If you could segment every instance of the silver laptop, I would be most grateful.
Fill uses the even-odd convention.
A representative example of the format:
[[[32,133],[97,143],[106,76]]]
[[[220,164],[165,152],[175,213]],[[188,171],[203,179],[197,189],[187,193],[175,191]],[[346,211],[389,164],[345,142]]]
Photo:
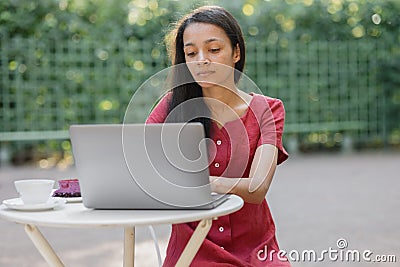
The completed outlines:
[[[71,125],[70,130],[70,135],[75,163],[78,173],[83,202],[86,207],[98,209],[210,209],[215,207],[226,200],[227,196],[212,194],[209,182],[208,158],[203,126],[199,123],[169,123],[165,124],[110,124],[86,125]]]

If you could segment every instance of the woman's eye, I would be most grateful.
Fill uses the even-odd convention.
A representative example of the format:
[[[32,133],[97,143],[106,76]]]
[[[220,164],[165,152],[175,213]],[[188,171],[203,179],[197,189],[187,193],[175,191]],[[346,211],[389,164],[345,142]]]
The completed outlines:
[[[221,50],[218,48],[213,48],[209,50],[213,53],[217,53]]]
[[[195,52],[188,52],[187,51],[186,56],[191,57],[195,56]]]

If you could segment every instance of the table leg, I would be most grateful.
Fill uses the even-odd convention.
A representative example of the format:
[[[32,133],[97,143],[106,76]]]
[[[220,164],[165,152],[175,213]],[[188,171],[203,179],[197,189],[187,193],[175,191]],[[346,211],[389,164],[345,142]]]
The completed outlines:
[[[135,227],[125,227],[124,232],[124,253],[123,266],[126,267],[132,267],[134,266],[134,262],[135,238]]]
[[[25,224],[25,231],[41,254],[49,265],[50,266],[52,266],[63,267],[64,265],[54,251],[48,242],[36,226],[27,224],[26,226]]]
[[[204,219],[200,221],[194,232],[188,242],[182,253],[175,266],[175,267],[188,266],[189,266],[200,247],[205,238],[209,231],[212,225],[212,218],[208,218],[210,219]]]

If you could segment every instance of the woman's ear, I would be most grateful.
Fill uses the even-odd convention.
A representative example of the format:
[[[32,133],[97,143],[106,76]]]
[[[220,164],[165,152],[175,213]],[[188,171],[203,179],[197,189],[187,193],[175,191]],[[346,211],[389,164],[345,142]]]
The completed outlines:
[[[240,60],[240,49],[239,44],[236,44],[236,45],[233,52],[233,62],[236,63]]]

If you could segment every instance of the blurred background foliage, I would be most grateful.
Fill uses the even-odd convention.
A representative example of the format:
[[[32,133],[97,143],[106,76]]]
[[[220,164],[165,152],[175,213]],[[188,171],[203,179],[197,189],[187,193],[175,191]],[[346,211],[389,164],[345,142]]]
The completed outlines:
[[[176,20],[194,8],[206,4],[213,4],[225,7],[238,19],[249,47],[248,74],[266,94],[284,99],[290,124],[305,123],[298,116],[302,111],[298,105],[303,91],[293,88],[304,81],[303,86],[309,87],[303,104],[315,109],[307,112],[317,114],[325,104],[312,95],[326,95],[323,89],[337,91],[330,103],[347,106],[363,105],[357,112],[366,112],[354,120],[374,120],[374,128],[353,127],[358,133],[356,142],[357,148],[369,148],[400,147],[399,107],[400,101],[400,0],[255,0],[239,1],[225,0],[213,1],[131,0],[45,0],[37,1],[15,0],[2,0],[0,4],[1,96],[0,100],[2,132],[57,130],[67,130],[71,123],[116,123],[121,122],[127,104],[135,89],[149,77],[170,64],[165,52],[164,37]],[[23,135],[19,141],[3,139],[0,157],[5,158],[13,157],[17,163],[29,160],[46,160],[48,167],[52,156],[54,162],[72,163],[69,140],[59,140],[49,135],[49,140],[24,140]],[[291,140],[303,151],[322,150],[336,150],[345,143],[343,128],[321,129],[311,127],[306,131],[293,130],[288,132],[286,141]],[[352,82],[346,81],[335,86],[333,74],[341,77],[340,68],[345,60],[347,65],[345,77],[356,76],[360,79],[356,93],[352,92]],[[318,62],[313,67],[314,50],[329,58],[330,70],[324,71]],[[353,59],[341,58],[342,63],[335,62],[335,54],[339,59],[342,51],[351,54],[352,47],[358,47]],[[288,78],[292,83],[285,83],[288,69],[282,68],[281,64],[293,65],[296,61],[296,71]],[[352,72],[364,63],[371,66],[365,69],[365,75]],[[303,73],[301,64],[308,61],[307,66],[316,69]],[[372,89],[367,93],[369,98],[362,98],[364,85]],[[329,109],[330,115],[317,123],[329,122],[333,111]],[[327,85],[321,84],[321,74],[326,75]],[[345,121],[353,122],[352,114],[347,114]],[[261,46],[265,55],[264,59],[258,53]],[[280,55],[272,59],[268,57],[275,53]],[[282,69],[280,74],[273,74],[276,69]],[[349,87],[343,93],[343,85]],[[344,109],[348,113],[352,113],[352,109]],[[311,82],[313,74],[316,80]],[[325,44],[328,48],[321,50]]]
[[[213,1],[133,0],[45,0],[39,1],[13,0],[3,0],[0,4],[0,30],[9,32],[11,37],[15,36],[43,38],[91,38],[100,42],[109,42],[122,37],[127,39],[132,38],[144,39],[151,35],[162,35],[169,26],[187,12],[196,7],[206,4],[220,5],[231,11],[239,21],[247,35],[268,37],[271,41],[277,39],[300,40],[304,42],[315,40],[347,40],[355,38],[383,38],[383,41],[398,43],[400,18],[399,14],[400,2],[396,0],[261,0],[236,1],[220,0]]]

